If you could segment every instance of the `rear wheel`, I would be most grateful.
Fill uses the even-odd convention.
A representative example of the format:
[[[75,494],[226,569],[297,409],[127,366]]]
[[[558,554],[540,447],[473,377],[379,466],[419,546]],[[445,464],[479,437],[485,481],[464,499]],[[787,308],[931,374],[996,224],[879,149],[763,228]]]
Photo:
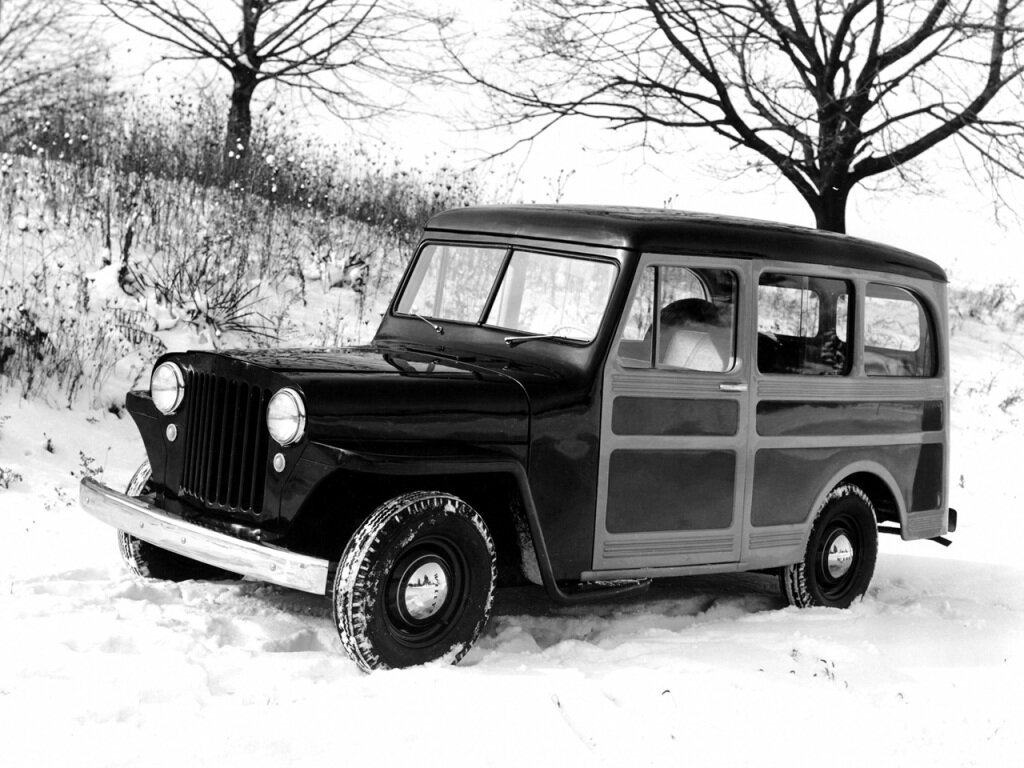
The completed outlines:
[[[123,560],[134,574],[144,577],[177,582],[189,580],[233,580],[242,579],[240,575],[191,559],[164,549],[119,530],[117,533],[119,549]],[[151,467],[148,459],[139,468],[130,480],[125,494],[134,497],[148,492]]]
[[[442,659],[454,665],[467,653],[481,633],[489,617],[496,577],[494,542],[480,515],[461,499],[444,493],[420,491],[394,498],[377,509],[352,536],[337,568],[332,601],[336,626],[345,649],[363,670],[407,667]]]
[[[780,576],[782,591],[791,605],[802,607],[820,606],[846,608],[865,593],[872,577],[877,557],[877,523],[873,504],[861,488],[851,484],[842,484],[833,489],[827,496],[814,523],[803,561],[782,569]]]

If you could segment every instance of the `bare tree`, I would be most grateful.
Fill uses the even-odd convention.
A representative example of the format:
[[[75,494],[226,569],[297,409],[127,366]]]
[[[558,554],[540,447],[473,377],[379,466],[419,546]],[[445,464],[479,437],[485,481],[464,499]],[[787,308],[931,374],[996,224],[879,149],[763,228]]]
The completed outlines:
[[[368,116],[391,106],[365,92],[366,81],[403,69],[403,56],[429,21],[385,0],[236,0],[214,4],[197,0],[98,0],[109,13],[128,26],[168,45],[175,52],[164,55],[165,60],[213,61],[231,74],[232,86],[226,134],[226,150],[248,147],[252,126],[251,102],[256,88],[266,82],[300,90],[342,116]],[[233,16],[214,14],[213,4],[221,14],[233,7]]]
[[[28,120],[56,108],[65,110],[88,98],[97,85],[92,80],[102,76],[97,72],[103,49],[90,34],[90,28],[85,18],[76,14],[80,4],[72,0],[0,0],[0,124],[0,137],[5,141]]]
[[[696,130],[715,134],[743,151],[746,167],[775,171],[791,183],[809,205],[819,228],[845,232],[847,199],[856,185],[894,170],[909,177],[915,161],[937,145],[952,139],[964,155],[979,158],[990,179],[1024,176],[1024,96],[1022,77],[1022,0],[576,0],[523,0],[524,13],[517,21],[505,63],[486,67],[468,64],[465,51],[448,42],[466,81],[489,88],[507,126],[533,125],[526,142],[564,118],[580,116],[600,120],[614,128],[643,127],[642,142]]]

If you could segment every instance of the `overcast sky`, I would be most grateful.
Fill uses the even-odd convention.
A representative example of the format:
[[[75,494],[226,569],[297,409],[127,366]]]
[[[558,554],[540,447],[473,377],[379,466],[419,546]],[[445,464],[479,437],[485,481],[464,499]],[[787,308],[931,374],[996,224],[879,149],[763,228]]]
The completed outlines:
[[[629,149],[638,137],[603,130],[597,125],[578,119],[566,121],[534,142],[496,161],[494,178],[501,181],[495,195],[513,201],[583,203],[660,206],[771,219],[812,226],[811,212],[787,182],[772,183],[772,176],[749,173],[740,178],[726,179],[714,169],[726,165],[726,147],[701,144],[701,150],[657,154]],[[1024,182],[1011,188],[1010,198],[1021,220],[1006,212],[997,223],[990,195],[978,189],[954,158],[931,155],[926,162],[933,185],[927,194],[904,190],[891,178],[890,191],[874,193],[859,188],[852,196],[848,216],[849,234],[887,242],[919,253],[941,263],[958,281],[989,283],[1008,279],[1024,286]],[[447,161],[469,165],[512,142],[510,135],[472,133],[459,114],[487,104],[483,95],[449,92],[431,95],[428,102],[443,114],[439,117],[407,115],[373,127],[370,142],[386,142],[389,150],[411,164]],[[115,64],[130,87],[151,92],[209,81],[212,73],[226,98],[229,85],[224,71],[156,62],[162,46],[115,25],[108,34],[114,45]],[[509,3],[495,0],[449,1],[481,35],[499,24]],[[341,126],[333,119],[305,120],[309,130],[341,143],[362,140],[366,125]]]

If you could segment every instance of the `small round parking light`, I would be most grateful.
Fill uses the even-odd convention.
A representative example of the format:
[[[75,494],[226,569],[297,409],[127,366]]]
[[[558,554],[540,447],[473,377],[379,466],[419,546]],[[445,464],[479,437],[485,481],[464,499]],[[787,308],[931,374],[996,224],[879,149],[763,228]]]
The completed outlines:
[[[306,420],[306,411],[301,397],[298,392],[290,388],[284,388],[275,393],[268,404],[267,413],[267,427],[272,438],[282,446],[287,446],[295,443],[303,436]]]
[[[273,467],[276,472],[280,473],[285,469],[286,463],[285,456],[281,453],[276,453],[273,458]]]
[[[160,412],[166,415],[173,414],[180,405],[184,395],[184,377],[179,366],[170,362],[164,362],[157,366],[152,373],[150,393],[154,404]]]
[[[167,425],[165,432],[166,438],[169,442],[174,442],[178,435],[178,430],[175,424],[173,423]]]

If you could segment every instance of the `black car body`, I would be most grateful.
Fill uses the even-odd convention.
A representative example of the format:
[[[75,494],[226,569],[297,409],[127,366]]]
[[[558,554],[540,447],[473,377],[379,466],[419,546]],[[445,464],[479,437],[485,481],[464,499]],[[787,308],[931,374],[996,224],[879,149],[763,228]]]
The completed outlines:
[[[786,225],[644,209],[519,206],[450,210],[429,220],[417,252],[371,344],[362,348],[179,353],[161,357],[161,397],[178,396],[169,413],[147,392],[131,392],[127,405],[144,439],[150,470],[137,477],[127,497],[90,481],[82,486],[85,508],[121,530],[122,551],[136,572],[171,578],[207,575],[188,566],[203,564],[314,592],[333,592],[336,620],[347,649],[365,669],[462,656],[485,624],[494,584],[535,581],[559,602],[583,601],[640,588],[651,577],[754,569],[779,569],[787,596],[796,604],[847,605],[866,589],[875,558],[877,523],[907,539],[941,537],[956,520],[948,505],[948,367],[944,272],[928,260],[885,246]],[[668,291],[716,309],[719,348],[711,365],[667,363],[660,350],[671,331],[662,300]],[[268,403],[284,389],[289,397],[271,415],[299,433],[281,442],[268,434]],[[893,311],[909,318],[894,331],[884,315]]]

